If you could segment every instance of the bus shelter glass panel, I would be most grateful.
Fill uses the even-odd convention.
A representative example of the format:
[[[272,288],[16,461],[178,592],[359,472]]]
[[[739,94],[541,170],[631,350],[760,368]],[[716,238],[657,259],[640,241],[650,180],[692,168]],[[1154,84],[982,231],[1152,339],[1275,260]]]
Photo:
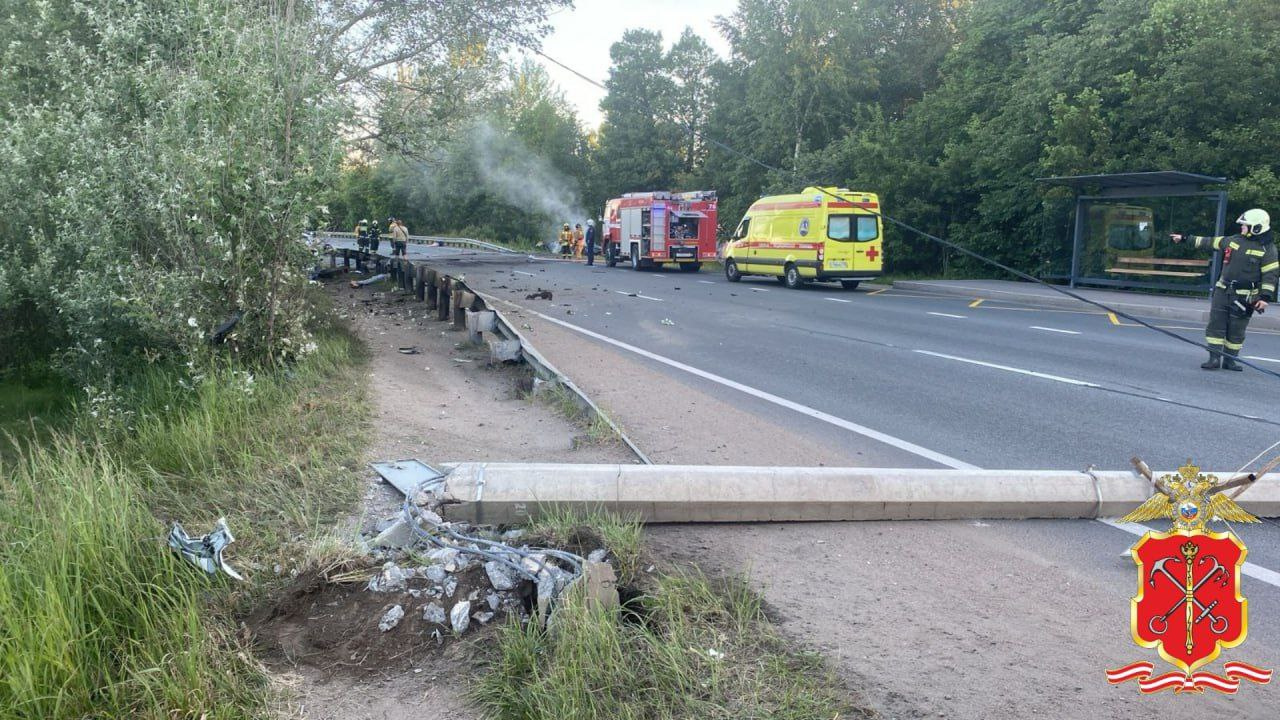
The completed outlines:
[[[1079,256],[1077,283],[1106,286],[1195,291],[1203,291],[1209,287],[1212,268],[1212,253],[1206,250],[1197,250],[1188,243],[1174,244],[1169,237],[1171,233],[1213,235],[1219,199],[1215,196],[1188,196],[1184,197],[1121,198],[1082,198],[1080,207],[1083,223],[1082,247],[1078,248]]]

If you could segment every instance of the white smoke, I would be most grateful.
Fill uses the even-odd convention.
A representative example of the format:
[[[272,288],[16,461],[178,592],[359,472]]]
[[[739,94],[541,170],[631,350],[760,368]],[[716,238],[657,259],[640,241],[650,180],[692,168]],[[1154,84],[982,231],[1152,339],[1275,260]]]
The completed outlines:
[[[549,218],[546,240],[549,246],[556,243],[561,223],[585,223],[589,219],[577,191],[569,180],[545,159],[529,150],[520,140],[483,121],[474,125],[468,137],[470,153],[485,191],[505,199],[510,204],[528,209]]]

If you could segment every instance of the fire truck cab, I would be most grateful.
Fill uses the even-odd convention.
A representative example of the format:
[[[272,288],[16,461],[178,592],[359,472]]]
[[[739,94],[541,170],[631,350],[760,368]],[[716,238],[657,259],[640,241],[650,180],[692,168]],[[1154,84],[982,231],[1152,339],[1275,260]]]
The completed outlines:
[[[625,194],[606,203],[604,213],[603,252],[609,267],[614,267],[619,261],[628,262],[634,271],[668,263],[678,264],[681,270],[693,272],[700,269],[702,262],[716,259],[717,200],[715,191],[697,191],[678,193],[656,191]]]

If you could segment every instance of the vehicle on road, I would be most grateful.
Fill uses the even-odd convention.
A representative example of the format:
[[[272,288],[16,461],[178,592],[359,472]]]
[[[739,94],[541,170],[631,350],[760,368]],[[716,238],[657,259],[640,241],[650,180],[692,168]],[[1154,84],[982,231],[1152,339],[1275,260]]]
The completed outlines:
[[[808,281],[838,280],[846,290],[856,288],[861,281],[879,277],[883,268],[882,223],[879,214],[880,202],[876,194],[831,187],[825,188],[808,187],[802,193],[762,197],[750,206],[725,249],[724,266],[727,279],[734,282],[747,275],[775,276],[789,288],[797,288]]]
[[[628,262],[633,270],[640,270],[667,263],[679,264],[681,270],[693,272],[701,268],[702,263],[716,259],[717,199],[715,191],[696,191],[677,193],[655,191],[630,193],[606,202],[604,210],[603,253],[609,268],[621,262]]]

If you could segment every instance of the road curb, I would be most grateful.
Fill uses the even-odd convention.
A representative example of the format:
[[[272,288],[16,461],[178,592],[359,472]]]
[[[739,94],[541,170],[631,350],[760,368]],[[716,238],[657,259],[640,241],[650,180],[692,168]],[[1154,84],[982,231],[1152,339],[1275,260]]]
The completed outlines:
[[[1059,309],[1094,310],[1098,308],[1055,292],[1050,295],[1029,291],[995,289],[987,287],[940,284],[927,281],[896,281],[892,284],[895,289],[927,292],[947,296],[1025,303]],[[1204,310],[1174,307],[1147,302],[1133,301],[1104,303],[1116,310],[1137,316],[1179,320],[1202,324],[1208,321],[1208,298],[1203,300]],[[1251,327],[1280,330],[1280,315],[1254,315],[1251,321]]]
[[[1154,492],[1149,481],[1126,471],[1097,472],[1010,470],[950,470],[806,467],[741,467],[657,465],[586,465],[499,463],[464,463],[444,466],[451,470],[446,480],[449,516],[477,523],[522,523],[550,508],[601,509],[637,517],[646,523],[1000,519],[1072,519],[1122,516],[1142,504]],[[1280,516],[1280,473],[1265,476],[1241,498],[1242,507],[1261,516]]]

